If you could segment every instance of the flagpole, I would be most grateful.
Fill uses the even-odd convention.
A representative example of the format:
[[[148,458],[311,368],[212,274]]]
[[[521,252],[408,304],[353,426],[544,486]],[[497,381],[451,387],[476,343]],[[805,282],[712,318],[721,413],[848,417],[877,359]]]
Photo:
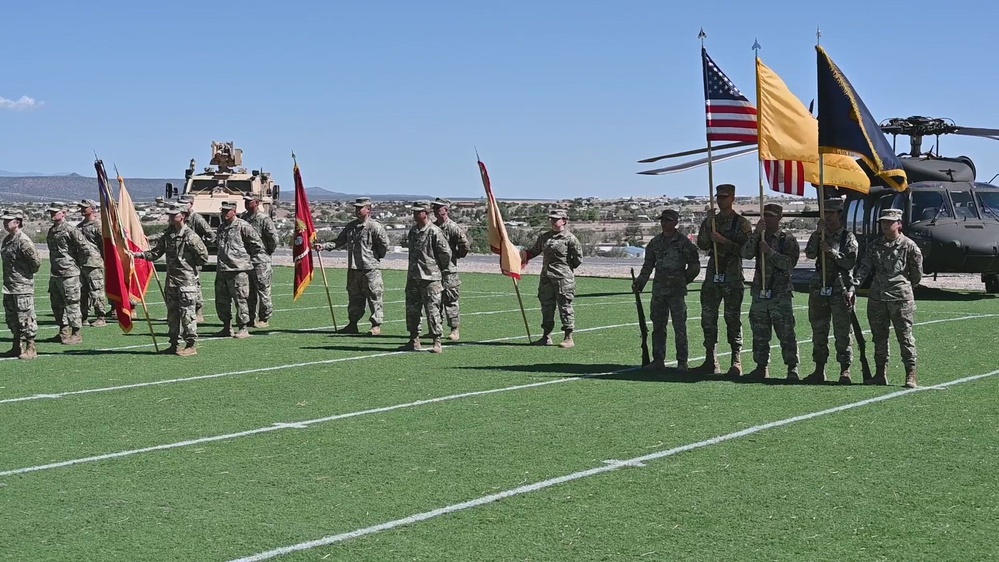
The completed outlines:
[[[713,170],[712,157],[712,145],[707,126],[706,127],[707,161],[709,192],[708,190],[711,221],[711,229],[712,233],[717,232],[713,192],[714,192]],[[702,54],[702,72],[703,82],[705,86],[705,98],[707,101],[707,72],[703,60],[704,40],[707,36],[702,27],[698,35],[701,42]],[[718,244],[712,239],[713,259],[717,275],[718,261]]]
[[[145,301],[143,292],[139,290],[139,297],[143,307],[149,330],[154,346],[155,352],[159,352],[158,344],[154,333],[147,305]],[[134,282],[138,285],[138,280],[135,271],[135,260],[129,251],[130,271],[130,283]]]
[[[826,240],[825,236],[826,232],[825,217],[824,213],[825,209],[824,200],[824,155],[820,146],[818,158],[819,172],[819,185],[818,190],[820,221],[820,245],[821,265],[822,289],[825,290],[827,280],[825,246]],[[820,43],[821,37],[821,31],[817,27],[816,34],[816,41],[817,47]]]
[[[757,102],[757,124],[758,132],[757,137],[758,157],[760,154],[761,146],[761,133],[762,127],[759,123],[762,113],[762,102],[759,66],[759,59],[758,52],[761,46],[755,38],[753,46],[756,68],[755,66]],[[765,291],[767,286],[766,279],[766,256],[762,249],[764,244],[766,244],[764,228],[764,232],[760,234],[760,243],[758,246],[758,262],[761,279],[760,292]],[[762,161],[758,161],[758,168],[759,196],[759,206],[760,220],[764,219],[764,185],[763,178]]]
[[[338,328],[336,320],[330,291],[328,281],[323,263],[321,257],[321,252],[315,251],[316,256],[319,264],[327,297],[331,318],[333,323],[334,331],[338,331]],[[297,157],[293,151],[292,154],[294,168],[297,169]],[[312,247],[312,242],[311,240],[307,242],[310,254],[315,250]],[[296,198],[296,215],[297,213],[297,196]],[[304,190],[304,183],[302,187]]]
[[[526,314],[522,300],[518,282],[516,278],[511,277],[516,293],[522,316],[524,323],[529,343],[532,343],[532,339],[530,333],[528,321],[526,317]]]

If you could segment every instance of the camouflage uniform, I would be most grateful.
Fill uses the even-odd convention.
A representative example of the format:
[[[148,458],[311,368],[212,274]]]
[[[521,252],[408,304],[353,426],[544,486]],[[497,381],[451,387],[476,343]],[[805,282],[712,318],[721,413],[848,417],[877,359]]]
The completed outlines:
[[[155,246],[147,251],[133,254],[139,258],[154,261],[165,254],[167,269],[165,291],[165,299],[167,310],[167,319],[171,348],[176,351],[180,340],[183,340],[188,348],[193,348],[198,338],[196,316],[197,295],[200,291],[198,284],[198,268],[207,263],[209,258],[208,250],[200,237],[185,224],[179,230],[172,226],[158,239]]]
[[[91,246],[88,259],[82,266],[81,283],[83,287],[81,307],[82,319],[86,320],[92,307],[96,317],[94,322],[102,322],[107,314],[107,304],[105,286],[103,254],[103,239],[100,223],[94,220],[85,219],[76,225]]]
[[[387,253],[389,240],[384,226],[369,217],[363,221],[355,219],[346,224],[333,243],[323,245],[326,251],[346,247],[347,253],[347,261],[348,325],[355,328],[358,321],[363,317],[366,303],[370,313],[370,321],[373,329],[379,327],[383,322],[383,299],[384,287],[382,279],[380,261]]]
[[[41,260],[30,238],[21,231],[8,233],[0,244],[0,255],[3,267],[3,302],[6,324],[12,335],[12,349],[7,355],[11,357],[17,356],[26,359],[35,357],[35,340],[37,333],[37,319],[34,307],[34,275],[40,268]],[[16,215],[4,215],[4,220],[11,220]]]
[[[257,254],[252,257],[253,268],[249,274],[250,284],[250,291],[248,299],[248,305],[251,325],[257,318],[263,323],[268,323],[273,313],[273,305],[271,295],[272,273],[272,263],[271,256],[279,244],[278,235],[273,221],[265,213],[258,211],[254,213],[245,212],[241,218],[253,226],[258,233],[264,246],[264,251]]]
[[[469,248],[469,244],[466,234],[456,222],[449,218],[441,224],[435,224],[443,233],[450,249],[451,257],[451,264],[447,271],[442,271],[442,280],[443,292],[441,297],[443,313],[447,320],[448,326],[453,330],[457,329],[460,323],[459,310],[460,286],[461,282],[458,273],[457,261],[467,255]]]
[[[652,339],[652,358],[654,362],[664,362],[666,353],[666,325],[672,315],[675,336],[676,358],[681,369],[685,368],[689,353],[687,326],[687,306],[685,300],[688,285],[696,278],[700,270],[700,265],[697,247],[682,232],[676,231],[671,236],[661,233],[655,236],[646,246],[644,263],[636,282],[639,293],[644,287],[654,269],[655,277],[653,282],[651,303]]]
[[[249,312],[247,302],[249,291],[249,279],[248,272],[253,269],[253,257],[264,251],[263,242],[255,229],[249,223],[235,217],[231,223],[227,223],[223,220],[217,231],[216,238],[218,245],[217,266],[215,284],[215,303],[217,314],[224,327],[218,335],[239,335],[243,333],[249,321]],[[232,312],[231,304],[234,300],[236,304],[235,330],[231,330]]]
[[[745,292],[741,252],[752,231],[752,226],[746,218],[733,211],[729,216],[716,215],[715,224],[718,232],[731,242],[728,244],[717,244],[720,267],[716,267],[714,249],[715,244],[711,238],[711,219],[707,218],[701,223],[697,237],[697,245],[701,250],[710,253],[701,290],[701,324],[704,335],[704,346],[709,361],[716,359],[715,350],[718,339],[718,313],[724,300],[724,318],[727,329],[727,339],[732,349],[733,371],[737,365],[741,374],[741,361],[740,356],[742,344],[741,308]],[[724,282],[715,282],[715,274],[724,274]]]
[[[429,334],[434,340],[435,348],[439,347],[442,334],[442,321],[440,311],[442,287],[442,279],[451,265],[452,254],[446,237],[443,231],[432,222],[421,228],[417,224],[411,228],[408,235],[409,263],[405,293],[406,321],[411,340],[418,340],[422,314],[427,316]],[[429,203],[425,206],[429,212]],[[418,206],[414,204],[411,208]]]
[[[841,365],[841,380],[848,378],[852,360],[852,347],[851,332],[853,311],[843,296],[852,288],[851,272],[857,262],[859,246],[855,235],[844,228],[835,231],[825,230],[825,242],[834,248],[833,252],[825,252],[826,279],[823,283],[821,260],[821,231],[812,232],[804,251],[807,258],[816,260],[816,268],[809,285],[808,316],[812,331],[812,358],[816,365],[815,378],[824,380],[824,368],[829,356],[829,332],[831,320],[835,341],[836,361]],[[831,294],[823,297],[822,290],[823,286],[831,288]]]
[[[525,252],[526,261],[540,255],[544,257],[539,280],[538,297],[542,310],[542,341],[553,331],[555,323],[554,316],[557,307],[563,330],[569,337],[574,329],[574,313],[572,304],[575,295],[576,285],[573,271],[581,265],[581,246],[577,238],[566,229],[559,232],[551,230],[540,235],[534,245]],[[565,218],[565,214],[558,214],[559,218]],[[548,216],[554,219],[553,213]]]
[[[60,328],[60,338],[65,344],[68,338],[74,338],[74,344],[79,342],[82,319],[80,306],[81,294],[81,267],[89,260],[92,246],[78,229],[65,221],[52,224],[47,235],[51,273],[49,284],[49,295],[54,316]]]
[[[908,378],[911,374],[914,384],[917,358],[916,346],[912,330],[915,318],[916,305],[914,300],[913,287],[919,283],[922,277],[922,254],[916,243],[902,233],[892,242],[882,235],[868,246],[854,278],[854,284],[858,286],[872,273],[873,277],[868,296],[867,317],[871,328],[877,372],[872,384],[887,384],[886,370],[889,357],[889,327],[894,326],[900,349],[900,353]],[[901,212],[893,213],[897,209],[889,209],[882,213],[882,217],[889,217],[893,220],[901,220]]]
[[[766,375],[770,357],[770,344],[772,335],[775,331],[781,346],[782,357],[788,371],[788,377],[794,379],[798,377],[799,356],[795,330],[795,318],[792,307],[793,289],[791,274],[798,261],[800,254],[800,245],[791,233],[782,228],[774,233],[761,233],[754,231],[743,246],[741,256],[745,259],[756,259],[755,272],[751,287],[752,300],[749,316],[753,338],[753,357],[757,367],[752,375],[763,379]],[[760,259],[761,237],[774,252]],[[768,205],[764,213],[775,211],[782,214],[782,209],[775,205]],[[763,273],[767,283],[763,287]]]
[[[208,222],[201,214],[189,209],[186,213],[186,224],[194,233],[200,237],[203,243],[213,243],[215,240],[215,234]],[[195,279],[198,291],[197,290],[196,314],[199,318],[202,317],[202,311],[204,304],[203,294],[201,288],[201,281],[200,274],[202,266],[196,267],[196,274]]]

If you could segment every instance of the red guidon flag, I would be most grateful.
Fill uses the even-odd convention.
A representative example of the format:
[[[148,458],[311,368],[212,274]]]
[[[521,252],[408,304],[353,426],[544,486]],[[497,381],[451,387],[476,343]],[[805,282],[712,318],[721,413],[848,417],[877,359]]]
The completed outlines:
[[[123,332],[127,333],[131,331],[133,310],[130,299],[127,272],[127,266],[132,260],[125,250],[127,246],[116,203],[111,194],[105,169],[101,160],[95,160],[95,166],[99,186],[100,206],[105,272],[105,291],[111,305],[114,309],[120,326]]]
[[[294,287],[293,300],[297,300],[311,282],[314,271],[312,245],[316,238],[316,231],[314,226],[310,208],[300,170],[296,162],[293,168],[295,188],[295,227],[293,243],[294,273]]]
[[[492,252],[500,256],[500,267],[503,274],[515,279],[520,279],[521,263],[519,252],[509,239],[502,217],[492,190],[490,181],[486,167],[482,162],[478,161],[482,181],[487,197],[488,241]]]
[[[125,186],[124,180],[120,174],[116,177],[119,185],[118,215],[125,235],[124,240],[129,251],[149,251],[149,244],[131,198]],[[146,260],[136,260],[128,255],[128,259],[125,264],[125,277],[128,282],[129,290],[132,300],[142,300],[146,294],[153,272],[154,264]]]

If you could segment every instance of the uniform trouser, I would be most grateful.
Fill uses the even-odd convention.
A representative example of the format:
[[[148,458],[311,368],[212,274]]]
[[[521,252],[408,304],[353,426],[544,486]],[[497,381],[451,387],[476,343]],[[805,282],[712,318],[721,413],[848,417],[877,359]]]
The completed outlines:
[[[3,303],[6,325],[12,333],[12,340],[15,344],[18,340],[25,341],[33,341],[37,334],[37,319],[34,307],[33,294],[3,294]]]
[[[383,295],[384,289],[381,271],[376,269],[367,270],[347,269],[348,319],[350,324],[355,324],[363,317],[366,304],[370,312],[370,321],[372,326],[380,326],[383,322]]]
[[[914,318],[916,309],[914,301],[883,301],[868,299],[867,312],[868,321],[871,328],[875,360],[877,365],[887,365],[889,357],[889,327],[893,325],[900,348],[900,353],[903,364],[906,368],[915,368],[917,359],[917,354],[913,331]]]
[[[168,282],[165,291],[165,302],[167,309],[167,317],[169,340],[172,345],[177,345],[181,339],[188,345],[193,345],[198,338],[196,316],[196,310],[197,296],[200,292],[198,286],[194,284],[181,286],[173,285]]]
[[[248,272],[250,287],[248,299],[248,308],[251,321],[258,319],[262,321],[269,321],[273,313],[273,305],[271,295],[272,273],[272,266],[269,262],[265,264],[254,265],[254,268]]]
[[[95,314],[96,318],[104,318],[107,313],[107,304],[105,290],[105,285],[104,272],[103,268],[83,268],[81,274],[82,292],[81,312],[84,318],[88,318],[91,308]]]
[[[235,327],[237,331],[242,329],[249,323],[249,314],[247,302],[249,291],[249,277],[247,271],[228,271],[224,272],[217,272],[215,280],[215,303],[217,315],[224,326],[229,327],[232,320],[232,302],[236,303],[236,316]]]
[[[754,295],[749,314],[753,340],[753,353],[754,361],[757,365],[764,366],[769,365],[770,351],[770,345],[772,334],[776,332],[781,348],[783,361],[788,368],[797,367],[799,360],[795,328],[795,319],[790,295],[768,299],[760,299]]]
[[[55,319],[60,328],[69,327],[78,330],[82,325],[82,319],[80,306],[81,292],[81,284],[79,275],[71,277],[50,277],[49,286],[49,292],[51,305]]]
[[[202,291],[200,276],[201,268],[195,268],[197,273],[196,280],[197,293],[196,308],[196,313],[202,311],[204,304],[204,299]]]
[[[546,276],[540,276],[538,296],[542,311],[542,331],[548,335],[554,328],[554,315],[556,308],[558,309],[563,331],[574,331],[574,312],[572,304],[576,287],[574,279],[552,279]]]
[[[442,283],[438,281],[408,279],[405,290],[406,324],[411,337],[415,338],[419,336],[422,315],[426,315],[428,326],[428,334],[436,340],[442,336],[442,321],[440,309],[441,305]]]
[[[742,282],[717,284],[711,281],[706,281],[702,284],[701,295],[701,325],[704,335],[704,345],[706,349],[714,348],[718,341],[718,316],[722,301],[724,301],[724,318],[727,330],[727,339],[733,350],[742,348],[741,308],[744,296],[745,288]]]
[[[442,282],[443,290],[441,296],[441,306],[443,315],[447,320],[448,326],[453,329],[458,328],[460,323],[459,310],[460,286],[461,282],[457,273],[452,273],[443,275]]]
[[[689,353],[688,337],[686,324],[687,318],[687,308],[684,295],[670,295],[654,293],[651,300],[652,342],[653,360],[665,360],[666,334],[666,326],[671,316],[675,338],[676,358],[678,362],[687,361]]]
[[[831,320],[835,340],[836,360],[844,369],[848,369],[852,363],[852,347],[851,333],[852,321],[851,310],[846,304],[844,297],[841,293],[826,297],[813,292],[809,294],[808,311],[808,316],[812,332],[812,359],[817,364],[826,364],[829,356],[829,349],[828,340]]]

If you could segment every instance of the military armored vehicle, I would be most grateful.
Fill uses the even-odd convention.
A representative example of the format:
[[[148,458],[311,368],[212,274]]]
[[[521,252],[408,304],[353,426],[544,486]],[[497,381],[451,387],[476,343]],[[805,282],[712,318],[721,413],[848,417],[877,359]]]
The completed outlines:
[[[242,167],[242,149],[235,147],[233,142],[224,142],[212,141],[212,155],[209,166],[204,167],[200,173],[196,169],[196,161],[192,158],[188,168],[185,172],[185,183],[180,189],[171,183],[166,184],[166,200],[175,202],[179,196],[188,195],[194,198],[192,210],[202,215],[209,223],[214,230],[221,224],[220,208],[222,203],[227,201],[237,203],[237,209],[243,209],[243,198],[246,194],[259,196],[261,210],[274,218],[281,188],[275,183],[270,173],[259,170],[248,171]],[[216,252],[213,244],[208,244],[210,253]]]

